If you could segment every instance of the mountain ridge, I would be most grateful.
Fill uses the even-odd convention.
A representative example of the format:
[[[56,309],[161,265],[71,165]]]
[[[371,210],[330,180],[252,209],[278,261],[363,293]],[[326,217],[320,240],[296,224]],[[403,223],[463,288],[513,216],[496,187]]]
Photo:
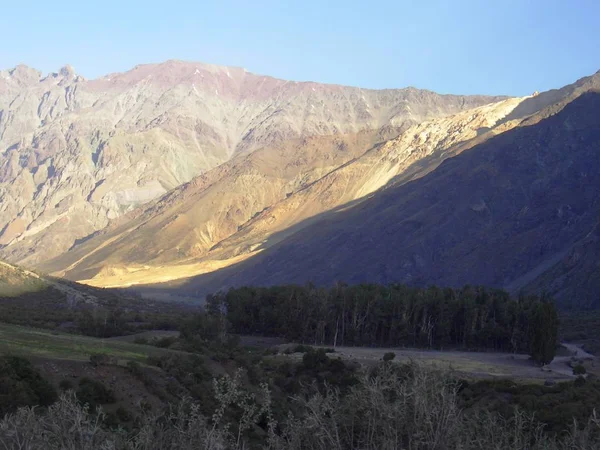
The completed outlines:
[[[0,256],[11,261],[34,266],[71,248],[73,244],[106,227],[111,221],[239,155],[249,154],[259,148],[282,145],[304,137],[350,135],[367,132],[377,135],[379,140],[395,136],[405,127],[429,118],[446,115],[496,100],[498,97],[441,95],[413,89],[377,91],[331,85],[290,82],[225,67],[170,61],[161,64],[137,66],[128,72],[87,80],[68,67],[44,77],[36,70],[23,66],[0,73],[0,186]]]
[[[75,68],[71,64],[67,63],[60,67],[57,72],[49,71],[44,76],[44,72],[36,68],[25,63],[20,63],[12,67],[4,68],[0,68],[0,74],[5,73],[4,79],[9,72],[22,71],[37,75],[39,79],[43,79],[51,77],[64,76],[78,77],[82,80],[89,81],[97,81],[120,76],[131,71],[149,69],[163,66],[184,65],[194,65],[213,72],[219,72],[224,69],[238,71],[254,76],[298,84],[308,84],[318,86],[324,86],[346,88],[353,88],[368,91],[375,91],[379,92],[404,90],[425,92],[443,96],[472,97],[482,96],[498,98],[505,98],[518,97],[517,95],[499,94],[474,94],[446,93],[440,93],[432,89],[425,88],[421,88],[411,85],[400,87],[386,87],[378,88],[362,87],[358,85],[338,83],[334,82],[324,82],[307,79],[292,79],[282,78],[264,73],[256,72],[248,69],[242,66],[225,64],[217,64],[185,59],[172,58],[162,61],[136,64],[128,70],[108,72],[94,77],[87,77],[77,72]]]

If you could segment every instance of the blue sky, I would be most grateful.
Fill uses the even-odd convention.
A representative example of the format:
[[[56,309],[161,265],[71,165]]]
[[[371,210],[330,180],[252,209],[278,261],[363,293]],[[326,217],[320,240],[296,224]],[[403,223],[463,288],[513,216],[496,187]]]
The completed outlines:
[[[294,80],[306,80],[359,86],[367,88],[394,88],[408,86],[431,89],[442,93],[523,95],[564,85],[600,70],[600,0],[489,0],[345,1],[225,1],[215,2],[166,0],[42,1],[19,0],[0,6],[0,29],[3,33],[0,48],[0,68],[10,68],[21,62],[47,73],[69,63],[82,75],[92,78],[112,72],[128,70],[136,64],[178,59],[244,67],[253,72]]]

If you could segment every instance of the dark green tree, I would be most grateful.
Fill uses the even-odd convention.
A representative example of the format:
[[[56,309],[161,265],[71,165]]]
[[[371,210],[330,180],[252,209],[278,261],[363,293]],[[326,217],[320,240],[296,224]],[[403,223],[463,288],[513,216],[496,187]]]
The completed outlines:
[[[530,314],[529,325],[529,341],[530,355],[534,361],[540,364],[547,364],[551,362],[555,356],[559,321],[557,312],[553,304],[549,301],[543,300],[534,305]]]

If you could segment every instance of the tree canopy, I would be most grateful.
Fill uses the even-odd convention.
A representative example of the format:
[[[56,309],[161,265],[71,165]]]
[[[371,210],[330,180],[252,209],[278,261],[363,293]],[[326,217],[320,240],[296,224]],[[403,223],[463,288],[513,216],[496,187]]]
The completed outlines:
[[[413,346],[435,348],[489,349],[499,351],[530,352],[536,361],[543,363],[554,355],[558,325],[558,317],[553,303],[542,297],[532,295],[528,296],[511,297],[506,291],[474,286],[466,286],[459,289],[432,287],[418,288],[395,284],[391,285],[365,284],[352,286],[338,284],[331,288],[291,285],[268,287],[244,287],[209,296],[207,300],[211,310],[225,311],[229,326],[234,333],[284,337],[293,341],[318,345],[363,346]]]

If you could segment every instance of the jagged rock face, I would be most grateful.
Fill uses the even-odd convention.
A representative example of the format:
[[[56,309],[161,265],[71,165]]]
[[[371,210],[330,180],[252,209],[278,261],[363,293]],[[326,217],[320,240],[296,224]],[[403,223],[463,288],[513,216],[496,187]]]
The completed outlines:
[[[0,235],[1,255],[9,260],[34,265],[67,250],[75,242],[108,225],[110,221],[231,159],[264,147],[297,150],[294,141],[310,136],[339,136],[369,134],[369,142],[396,136],[401,129],[430,118],[444,116],[499,99],[480,96],[444,96],[411,88],[378,91],[314,83],[297,83],[251,74],[242,69],[172,61],[161,64],[137,66],[129,72],[109,75],[96,80],[86,80],[68,66],[45,77],[24,65],[0,73]],[[314,166],[305,166],[307,171],[323,170],[319,159]],[[348,160],[362,149],[351,148],[347,153]],[[264,207],[264,202],[256,202],[257,207]]]

